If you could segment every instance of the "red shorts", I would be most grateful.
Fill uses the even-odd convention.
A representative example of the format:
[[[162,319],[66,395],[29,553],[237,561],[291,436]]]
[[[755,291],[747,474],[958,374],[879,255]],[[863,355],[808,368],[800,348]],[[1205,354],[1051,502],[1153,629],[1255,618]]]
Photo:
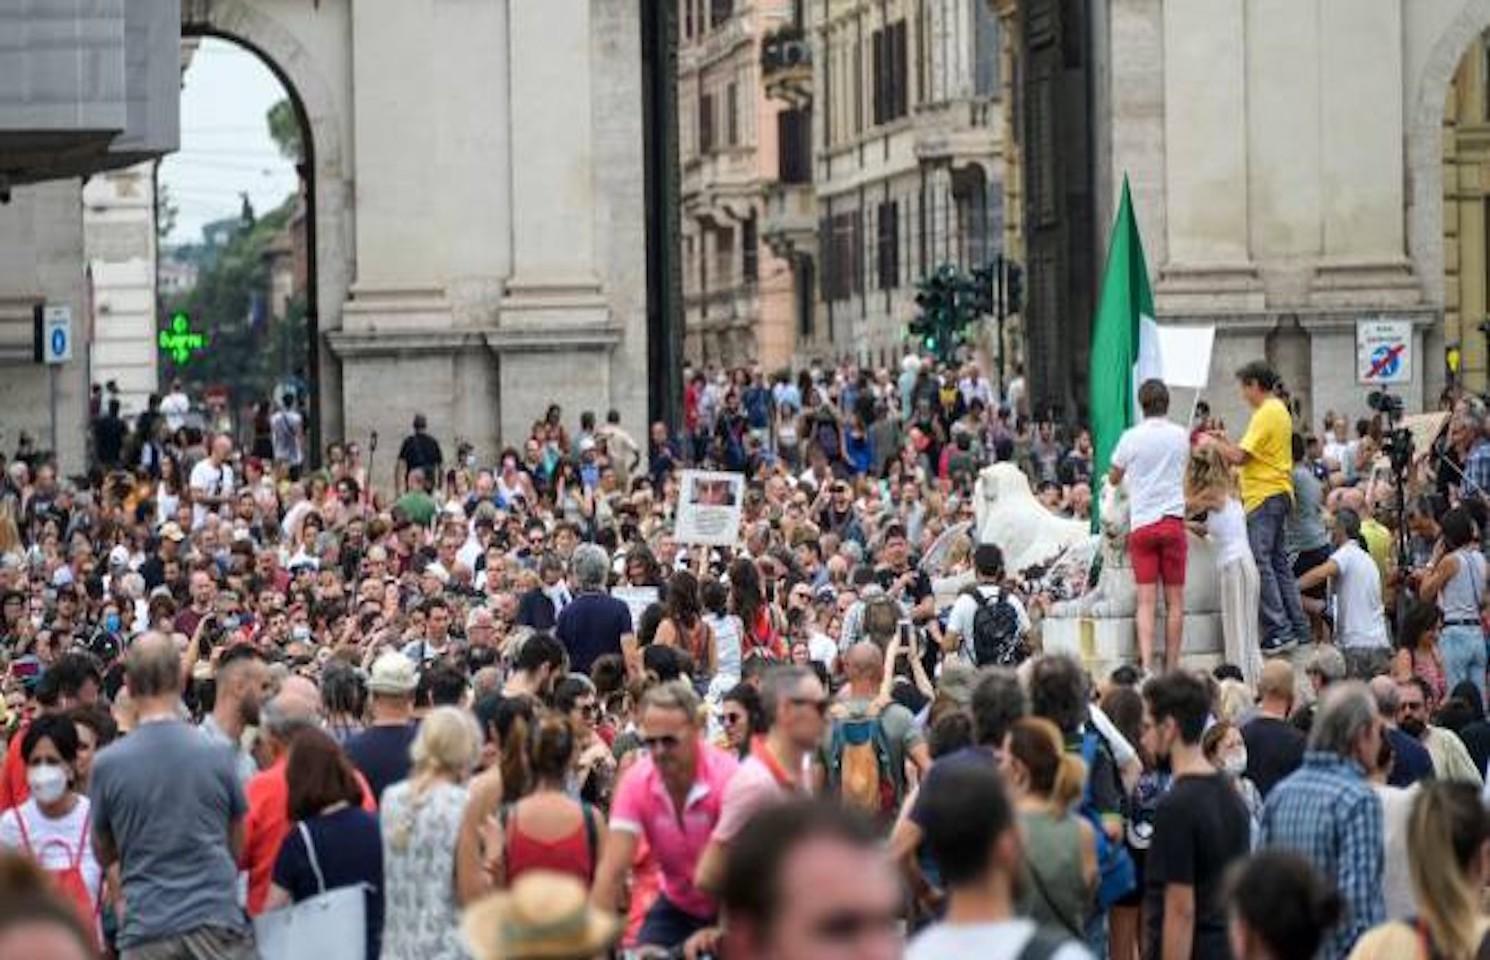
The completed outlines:
[[[1162,581],[1166,585],[1179,586],[1185,582],[1187,547],[1187,533],[1183,520],[1175,517],[1165,517],[1160,520],[1131,531],[1128,538],[1128,551],[1136,582],[1147,585]]]

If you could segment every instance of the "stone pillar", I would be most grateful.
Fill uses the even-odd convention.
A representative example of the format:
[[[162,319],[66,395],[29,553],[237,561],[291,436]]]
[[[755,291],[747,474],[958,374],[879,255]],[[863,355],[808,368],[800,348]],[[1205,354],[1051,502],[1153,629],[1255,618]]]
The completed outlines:
[[[1247,262],[1246,118],[1243,5],[1232,0],[1189,0],[1164,5],[1166,187],[1168,198],[1169,257],[1176,265],[1233,266]]]
[[[558,293],[598,293],[599,285],[595,262],[590,0],[547,0],[543,3],[519,2],[510,4],[510,80],[512,148],[523,160],[513,165],[513,197],[514,270],[508,284],[509,297],[548,297]]]
[[[1232,0],[1189,0],[1163,5],[1165,189],[1168,258],[1156,294],[1158,310],[1167,312],[1261,309],[1265,303],[1249,249],[1245,4]]]

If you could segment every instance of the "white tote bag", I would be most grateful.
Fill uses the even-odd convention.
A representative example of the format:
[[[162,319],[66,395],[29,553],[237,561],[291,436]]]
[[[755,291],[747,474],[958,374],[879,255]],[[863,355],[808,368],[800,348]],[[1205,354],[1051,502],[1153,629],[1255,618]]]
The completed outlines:
[[[258,954],[261,960],[366,960],[366,910],[365,885],[360,884],[327,890],[310,833],[302,821],[297,825],[317,881],[318,894],[282,909],[266,912],[253,920]]]

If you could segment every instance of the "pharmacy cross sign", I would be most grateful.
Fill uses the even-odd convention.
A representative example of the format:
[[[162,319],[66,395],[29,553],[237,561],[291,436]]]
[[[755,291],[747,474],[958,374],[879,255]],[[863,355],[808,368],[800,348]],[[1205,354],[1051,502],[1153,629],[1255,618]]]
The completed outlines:
[[[188,316],[183,312],[177,312],[172,315],[169,329],[160,331],[158,336],[159,348],[169,354],[174,364],[181,366],[186,364],[193,356],[206,348],[208,339],[205,334],[191,330]]]

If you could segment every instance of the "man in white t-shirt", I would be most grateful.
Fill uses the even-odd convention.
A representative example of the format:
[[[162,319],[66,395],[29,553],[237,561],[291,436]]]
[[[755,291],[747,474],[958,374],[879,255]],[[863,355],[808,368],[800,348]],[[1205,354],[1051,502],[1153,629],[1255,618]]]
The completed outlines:
[[[1145,419],[1122,434],[1112,454],[1108,483],[1127,483],[1131,517],[1128,550],[1137,586],[1136,628],[1141,670],[1151,671],[1158,593],[1162,583],[1166,608],[1164,670],[1173,670],[1178,664],[1183,628],[1183,601],[1187,547],[1185,522],[1184,474],[1189,455],[1189,437],[1185,428],[1168,420],[1169,394],[1163,382],[1153,378],[1142,383],[1137,397]]]
[[[171,391],[160,401],[160,412],[165,420],[167,429],[170,434],[175,434],[184,425],[186,416],[190,410],[190,401],[183,389],[182,382],[178,379],[173,381]]]
[[[1301,591],[1327,579],[1333,579],[1335,602],[1334,641],[1346,660],[1348,675],[1352,677],[1370,677],[1387,670],[1391,653],[1381,592],[1381,579],[1379,570],[1364,546],[1360,516],[1353,509],[1341,508],[1335,514],[1332,538],[1336,548],[1328,560],[1303,574],[1298,583]]]
[[[1024,637],[1030,629],[1030,622],[1027,612],[1018,598],[1003,586],[1004,572],[1002,553],[997,544],[985,543],[975,548],[973,560],[977,583],[976,589],[986,604],[999,602],[999,595],[1013,609],[1017,622],[1016,637]],[[978,664],[974,649],[974,625],[979,605],[977,600],[966,591],[956,598],[948,616],[947,628],[943,635],[942,645],[944,653],[953,654],[960,652],[966,662],[975,666],[985,666],[994,664]]]
[[[194,466],[188,479],[193,503],[193,530],[201,529],[209,513],[216,512],[222,504],[231,500],[234,490],[234,476],[232,468],[226,462],[232,451],[232,442],[227,436],[219,435],[213,439],[209,455]]]
[[[291,392],[283,395],[281,408],[271,419],[271,439],[275,463],[287,465],[292,479],[298,479],[304,463],[305,440],[303,419],[294,407],[295,397]]]

